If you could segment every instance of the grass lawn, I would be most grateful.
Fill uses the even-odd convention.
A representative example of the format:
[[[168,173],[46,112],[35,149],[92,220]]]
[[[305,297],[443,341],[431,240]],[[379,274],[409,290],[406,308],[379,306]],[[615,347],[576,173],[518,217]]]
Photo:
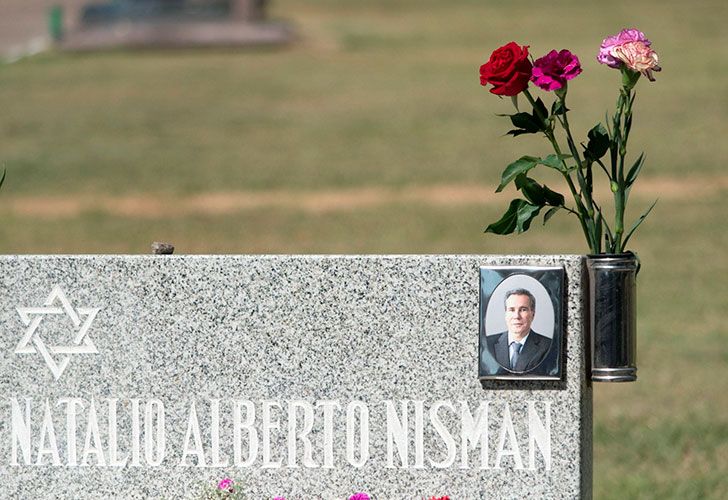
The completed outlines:
[[[529,45],[537,58],[552,48],[569,48],[579,56],[585,71],[569,86],[574,131],[587,131],[614,105],[619,74],[594,61],[601,38],[626,26],[638,26],[652,39],[664,69],[655,83],[639,82],[631,152],[647,151],[647,164],[633,196],[633,217],[659,195],[659,204],[632,243],[644,263],[639,280],[639,382],[595,385],[595,498],[728,498],[728,359],[726,315],[728,308],[727,195],[728,112],[728,5],[723,0],[642,2],[507,2],[410,0],[357,2],[350,0],[277,0],[270,15],[295,22],[301,39],[290,48],[258,51],[119,52],[78,55],[50,53],[0,67],[0,161],[9,174],[0,194],[0,239],[3,253],[147,253],[152,240],[172,241],[181,253],[585,253],[575,222],[562,215],[522,236],[505,238],[480,233],[506,208],[511,193],[491,194],[505,165],[523,154],[547,154],[545,141],[538,137],[506,138],[507,123],[493,114],[511,111],[509,99],[500,101],[479,86],[476,70],[494,48],[512,40]],[[450,188],[437,198],[407,195],[412,189]],[[294,202],[343,192],[336,202],[312,204]],[[209,196],[217,200],[214,211],[198,208]],[[482,200],[466,195],[473,186],[484,189]]]

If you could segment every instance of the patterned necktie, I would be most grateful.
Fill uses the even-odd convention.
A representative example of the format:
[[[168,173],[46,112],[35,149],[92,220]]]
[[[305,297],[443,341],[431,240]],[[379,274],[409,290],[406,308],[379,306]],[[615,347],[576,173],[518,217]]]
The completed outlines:
[[[511,369],[515,369],[516,364],[518,360],[521,350],[523,346],[522,344],[514,341],[510,345],[510,363]]]

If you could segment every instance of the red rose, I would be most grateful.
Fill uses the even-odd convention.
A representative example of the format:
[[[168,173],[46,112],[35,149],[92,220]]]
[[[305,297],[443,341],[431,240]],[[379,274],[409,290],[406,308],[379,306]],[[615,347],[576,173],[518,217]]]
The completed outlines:
[[[532,65],[528,58],[528,46],[520,46],[513,41],[497,49],[491,55],[489,61],[480,67],[480,83],[484,86],[489,83],[493,85],[489,92],[497,95],[514,96],[526,89],[532,74]]]

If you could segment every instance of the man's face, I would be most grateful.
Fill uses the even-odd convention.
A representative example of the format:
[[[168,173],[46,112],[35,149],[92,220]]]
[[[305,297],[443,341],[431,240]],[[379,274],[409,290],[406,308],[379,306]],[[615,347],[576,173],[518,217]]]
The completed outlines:
[[[505,317],[508,331],[513,334],[518,338],[526,335],[530,330],[533,319],[534,319],[535,311],[531,309],[529,297],[525,295],[519,295],[513,294],[506,301],[506,308]]]

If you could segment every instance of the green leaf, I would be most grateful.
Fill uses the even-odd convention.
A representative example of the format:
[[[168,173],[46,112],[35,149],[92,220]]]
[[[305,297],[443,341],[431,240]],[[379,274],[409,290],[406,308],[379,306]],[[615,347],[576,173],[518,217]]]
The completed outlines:
[[[510,204],[509,207],[502,217],[497,221],[487,226],[484,232],[486,233],[490,232],[496,234],[505,235],[513,233],[517,226],[517,215],[519,203],[525,200],[513,199]]]
[[[514,129],[507,132],[506,135],[510,135],[514,137],[521,135],[534,133],[523,129]]]
[[[536,180],[529,178],[526,174],[522,174],[516,177],[515,182],[516,188],[522,192],[522,193],[529,202],[535,205],[541,206],[545,205],[545,199],[542,194],[542,190],[540,185]]]
[[[601,123],[599,123],[590,130],[587,135],[589,139],[585,152],[585,156],[589,159],[594,161],[604,156],[609,149],[610,143],[609,135],[607,131]]]
[[[617,250],[613,248],[615,243],[613,234],[608,224],[603,215],[601,208],[595,205],[600,223],[603,228],[604,233],[605,245],[607,251],[613,253],[617,253]]]
[[[593,164],[591,162],[587,162],[585,167],[586,171],[586,182],[589,190],[590,196],[591,198],[591,194],[593,191],[593,173],[592,166]]]
[[[540,97],[536,99],[536,102],[534,107],[534,111],[533,113],[534,117],[539,117],[539,111],[541,116],[547,119],[548,115],[548,111],[546,107]]]
[[[508,209],[498,222],[490,224],[485,230],[486,233],[490,232],[495,234],[506,235],[514,232],[521,233],[528,230],[531,222],[539,213],[541,207],[534,205],[523,199],[515,199],[511,201]]]
[[[603,218],[601,212],[598,212],[594,234],[595,250],[599,251],[601,248],[601,240],[603,232]]]
[[[519,111],[518,100],[518,96],[517,94],[513,96],[511,96],[511,98],[512,102],[516,110]]]
[[[567,172],[569,168],[565,168],[562,160],[573,157],[570,155],[560,155],[552,154],[541,160],[540,159],[539,163],[553,169],[557,170],[561,172]]]
[[[554,214],[560,210],[560,207],[556,206],[558,207],[553,207],[548,210],[544,215],[543,221],[543,225],[545,225],[550,219]]]
[[[644,163],[644,153],[642,153],[637,160],[630,169],[625,180],[626,186],[628,188],[633,184],[640,172]]]
[[[6,169],[3,169],[2,179],[1,177],[0,180],[0,187],[2,186],[6,177]]]
[[[515,179],[519,174],[524,174],[536,166],[540,162],[540,158],[529,156],[523,156],[514,162],[508,165],[502,174],[501,182],[495,192],[501,192],[505,186]]]
[[[607,129],[608,132],[611,137],[612,133],[609,123],[610,119],[609,118],[609,113],[607,112],[605,112],[605,122]]]
[[[563,206],[565,200],[563,195],[550,189],[546,186],[540,184],[536,181],[526,176],[526,174],[522,174],[515,178],[516,188],[521,191],[529,202],[535,205],[542,206],[548,205],[553,206]]]
[[[523,203],[519,208],[518,212],[517,227],[517,232],[520,233],[524,232],[528,230],[533,219],[538,216],[541,207],[533,205],[529,203]]]
[[[513,125],[518,128],[526,131],[529,133],[535,133],[540,131],[543,127],[541,121],[536,118],[532,115],[525,112],[520,112],[522,113],[517,113],[510,116]]]
[[[655,202],[638,218],[627,233],[623,241],[622,247],[625,248],[627,243],[634,232],[645,219],[649,214],[657,203],[659,201],[655,199]],[[620,248],[619,251],[623,251]]]
[[[554,115],[562,115],[566,114],[566,112],[570,111],[569,109],[565,107],[563,101],[559,100],[556,100],[552,105],[551,110],[551,114]]]

